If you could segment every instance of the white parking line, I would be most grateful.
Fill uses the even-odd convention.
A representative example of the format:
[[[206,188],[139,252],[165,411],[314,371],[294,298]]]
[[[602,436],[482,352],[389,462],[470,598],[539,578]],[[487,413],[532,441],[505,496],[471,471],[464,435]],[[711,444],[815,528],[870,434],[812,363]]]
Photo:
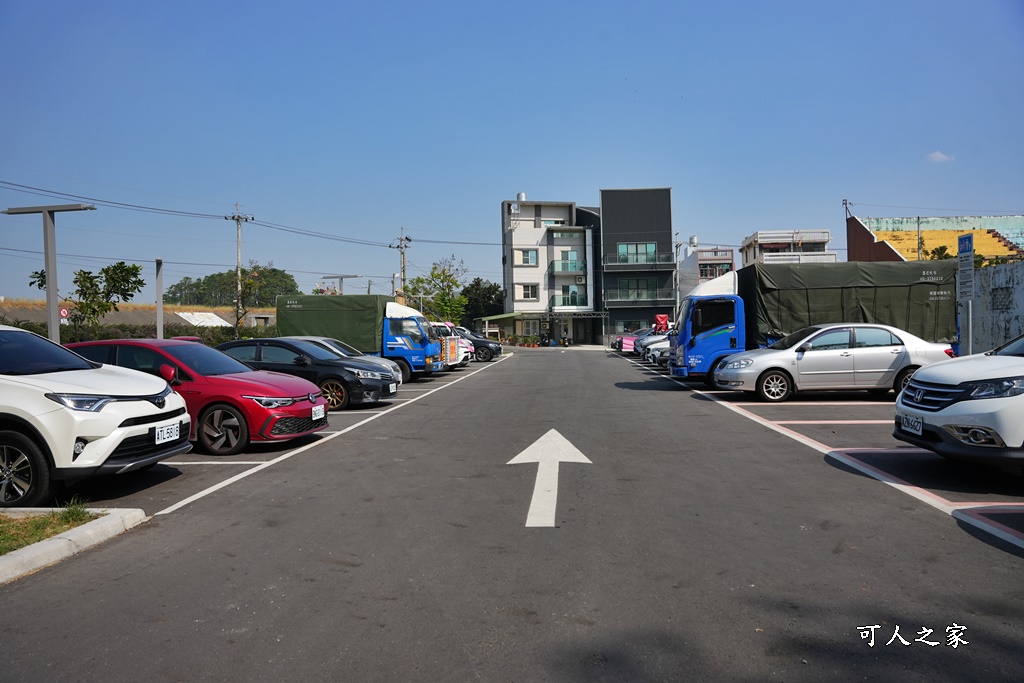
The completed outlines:
[[[251,475],[285,461],[303,452],[333,439],[394,411],[404,408],[410,404],[489,368],[495,367],[508,358],[514,355],[504,355],[481,368],[463,375],[456,379],[431,390],[404,403],[374,414],[340,431],[334,432],[319,440],[283,454],[271,460],[257,464],[251,469],[244,471],[172,505],[154,514],[161,515],[169,514],[187,505],[241,480]]]
[[[815,424],[832,425],[876,424],[881,425],[893,424],[893,419],[887,420],[789,420],[791,421],[779,420],[773,422],[776,424],[785,425],[794,424],[817,425]]]
[[[784,435],[809,447],[874,479],[892,487],[942,512],[1019,548],[1024,549],[1024,535],[997,522],[984,518],[984,513],[1004,512],[1024,513],[1024,504],[961,502],[950,501],[932,492],[899,479],[852,456],[851,452],[884,453],[893,449],[834,449],[811,438],[780,425],[789,424],[892,424],[892,420],[874,421],[783,421],[769,420],[739,405],[723,400],[719,397],[733,392],[716,392],[702,391],[688,387],[694,392],[773,431]],[[870,406],[872,403],[846,402],[815,402],[812,406]],[[914,453],[932,453],[928,450],[900,448],[899,454]],[[757,408],[783,406],[793,407],[801,404],[758,404]],[[676,377],[668,377],[681,384]]]

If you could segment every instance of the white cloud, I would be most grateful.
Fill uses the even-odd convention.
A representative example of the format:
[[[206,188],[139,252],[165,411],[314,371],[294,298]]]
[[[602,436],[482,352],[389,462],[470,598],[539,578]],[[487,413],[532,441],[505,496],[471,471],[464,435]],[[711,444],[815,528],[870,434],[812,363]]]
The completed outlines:
[[[937,150],[929,154],[925,157],[932,163],[943,163],[955,161],[955,155],[946,154],[938,150]]]

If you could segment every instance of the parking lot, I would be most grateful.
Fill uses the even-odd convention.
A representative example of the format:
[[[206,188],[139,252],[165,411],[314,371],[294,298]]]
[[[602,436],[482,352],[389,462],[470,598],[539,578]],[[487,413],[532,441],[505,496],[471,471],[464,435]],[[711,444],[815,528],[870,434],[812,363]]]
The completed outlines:
[[[92,507],[140,508],[153,515],[168,515],[195,501],[256,473],[263,471],[289,459],[307,454],[319,445],[366,425],[387,414],[410,407],[419,400],[438,392],[511,357],[506,355],[487,363],[475,363],[401,385],[397,396],[369,405],[353,404],[344,410],[329,412],[329,428],[312,436],[284,442],[255,443],[238,455],[213,457],[198,450],[163,461],[148,471],[134,473],[130,476],[103,477],[82,481],[62,492],[62,498],[69,499],[75,495]]]
[[[402,386],[395,400],[329,414],[330,428],[299,444],[254,448],[224,459],[191,452],[142,473],[87,481],[74,488],[95,504],[143,508],[152,519],[106,542],[3,587],[0,607],[12,612],[27,604],[20,626],[6,629],[11,680],[47,680],[80,662],[95,662],[105,680],[320,680],[821,680],[836,678],[931,680],[1016,680],[1021,609],[1015,600],[1022,554],[1011,518],[1020,519],[1011,480],[896,447],[888,433],[892,402],[854,394],[809,396],[771,407],[745,397],[684,385],[608,349],[515,349],[500,358]],[[531,522],[538,496],[551,502],[549,525]],[[56,648],[40,645],[38,633],[69,633]],[[944,638],[954,624],[969,643],[954,649]],[[956,519],[937,512],[939,500],[955,502]],[[559,454],[559,468],[524,455]],[[986,505],[978,515],[978,503],[1012,504],[1010,515]],[[915,640],[927,628],[934,630],[933,647]],[[861,634],[874,624],[879,642],[871,646]],[[899,627],[909,645],[886,643]]]
[[[928,451],[903,444],[891,436],[894,423],[894,394],[877,397],[864,392],[813,392],[797,394],[784,403],[770,404],[759,401],[753,393],[707,389],[702,382],[685,382],[670,375],[668,370],[646,362],[632,353],[619,354],[653,379],[677,383],[745,419],[751,420],[820,452],[839,471],[872,478],[948,515],[968,533],[980,532],[1024,552],[1024,478],[995,469],[953,462]]]

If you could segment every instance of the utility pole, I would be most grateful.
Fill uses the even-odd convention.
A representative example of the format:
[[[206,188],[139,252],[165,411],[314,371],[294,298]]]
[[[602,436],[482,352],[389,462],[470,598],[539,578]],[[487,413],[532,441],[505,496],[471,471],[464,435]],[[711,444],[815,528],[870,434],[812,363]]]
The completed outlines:
[[[239,211],[239,204],[235,203],[236,210],[234,216],[225,216],[225,220],[234,220],[236,223],[236,241],[237,245],[236,270],[235,329],[235,339],[240,338],[240,326],[242,315],[241,311],[242,303],[241,272],[241,227],[243,222],[247,222],[255,218],[251,215],[242,215]]]
[[[397,248],[400,252],[400,259],[401,281],[402,285],[401,289],[404,295],[406,288],[406,258],[405,251],[408,247],[408,243],[411,242],[411,238],[404,235],[404,227],[400,227],[400,236],[396,242],[388,246],[391,248]]]

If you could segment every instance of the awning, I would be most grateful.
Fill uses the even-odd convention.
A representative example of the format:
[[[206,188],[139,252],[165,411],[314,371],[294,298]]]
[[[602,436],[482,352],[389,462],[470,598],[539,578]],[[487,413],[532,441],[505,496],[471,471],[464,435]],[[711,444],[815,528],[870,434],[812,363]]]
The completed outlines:
[[[507,313],[490,316],[481,317],[475,319],[486,321],[491,321],[503,319],[509,319],[522,316],[522,312],[513,312],[511,313]]]

